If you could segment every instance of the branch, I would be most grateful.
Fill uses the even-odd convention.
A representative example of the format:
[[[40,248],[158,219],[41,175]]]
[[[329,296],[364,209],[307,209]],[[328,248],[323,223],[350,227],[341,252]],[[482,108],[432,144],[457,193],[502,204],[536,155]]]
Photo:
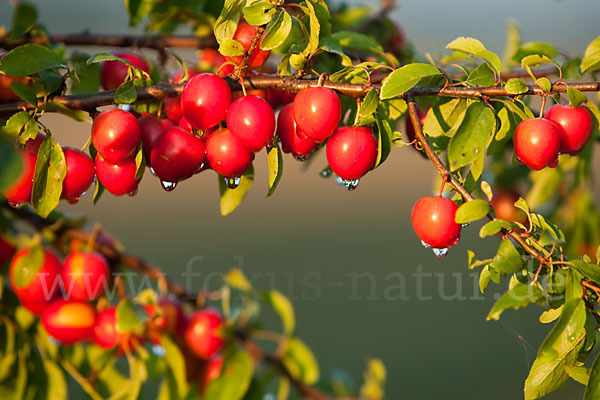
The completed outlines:
[[[91,34],[88,32],[52,35],[48,37],[23,37],[12,42],[8,35],[0,36],[0,47],[9,50],[24,44],[31,43],[46,45],[53,43],[63,43],[66,45],[81,46],[133,47],[162,50],[166,47],[181,48],[217,48],[217,44],[214,38],[210,37],[205,38],[201,38],[194,36],[163,36],[131,35],[113,35]]]

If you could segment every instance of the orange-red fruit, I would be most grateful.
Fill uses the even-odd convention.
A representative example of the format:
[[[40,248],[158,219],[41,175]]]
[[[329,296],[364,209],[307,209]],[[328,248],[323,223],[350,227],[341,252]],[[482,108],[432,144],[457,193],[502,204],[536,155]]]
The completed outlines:
[[[232,135],[228,129],[225,129],[209,134],[206,140],[206,157],[212,169],[221,175],[227,178],[233,178],[241,176],[251,164],[254,158],[254,154],[244,146],[241,143],[237,138]]]
[[[370,170],[374,165],[377,155],[378,143],[370,127],[341,127],[336,130],[327,142],[326,151],[328,162],[333,171],[343,179],[349,181],[355,180],[360,178]]]
[[[183,112],[183,116],[188,120],[194,129],[206,130],[215,126],[225,119],[226,112],[231,102],[231,91],[226,81],[220,77],[216,75],[208,73],[201,73],[190,78],[184,88],[181,97],[181,108]]]
[[[60,261],[52,251],[48,250],[43,251],[44,257],[42,265],[38,271],[33,271],[34,265],[23,264],[24,258],[30,254],[30,249],[23,249],[16,253],[11,263],[9,274],[12,288],[21,301],[23,305],[35,313],[41,313],[46,307],[57,295],[59,286],[57,281],[62,269]]]
[[[223,366],[224,359],[222,355],[216,354],[209,359],[202,367],[199,374],[199,385],[202,392],[204,392],[210,382],[218,378],[221,374]]]
[[[93,339],[95,343],[104,348],[112,349],[119,345],[119,353],[122,354],[126,348],[132,350],[133,350],[133,341],[131,335],[117,332],[116,319],[116,307],[109,307],[98,313],[93,330]]]
[[[20,150],[19,152],[22,162],[22,168],[21,173],[17,179],[9,187],[2,190],[2,194],[10,204],[21,204],[30,202],[32,193],[33,181],[37,159],[37,154],[24,150]]]
[[[207,71],[216,72],[221,66],[225,62],[225,58],[215,49],[205,49],[200,52],[198,59],[198,64],[199,68],[203,71]]]
[[[187,327],[185,333],[185,339],[188,346],[196,355],[207,359],[211,357],[219,351],[223,345],[224,341],[221,330],[222,329],[223,321],[219,312],[213,309],[205,309],[194,313],[189,317]]]
[[[35,138],[31,138],[26,141],[25,144],[25,148],[26,150],[34,153],[37,154],[39,149],[41,145],[45,140],[46,139],[46,135],[42,132],[38,132]]]
[[[136,149],[140,140],[140,129],[137,119],[130,113],[120,109],[111,109],[102,112],[94,118],[92,129],[92,139],[94,146],[99,154],[108,162],[115,164],[131,156]]]
[[[110,269],[107,261],[100,253],[89,251],[77,251],[70,254],[65,260],[61,274],[65,289],[66,289],[70,299],[83,301],[86,300],[93,300],[99,297],[103,289],[108,288],[108,281],[110,277]]]
[[[523,120],[517,127],[513,138],[517,159],[533,170],[541,170],[547,166],[554,167],[558,164],[558,157],[560,145],[561,128],[554,123],[545,119],[531,119]]]
[[[320,143],[330,136],[337,127],[341,117],[341,103],[335,91],[324,87],[312,87],[301,90],[294,99],[293,106],[294,117],[297,125],[301,132],[310,138]]]
[[[63,180],[61,197],[70,202],[76,202],[88,189],[94,180],[95,174],[95,168],[94,163],[90,157],[86,154],[77,149],[69,147],[63,147],[63,150],[67,169],[65,179]]]
[[[162,134],[172,127],[173,123],[168,119],[161,119],[151,115],[146,114],[138,118],[138,122],[140,127],[140,134],[144,156],[147,163],[150,164],[150,157],[151,151]]]
[[[13,256],[15,252],[15,247],[10,243],[0,234],[0,266],[8,262]]]
[[[133,195],[137,191],[139,182],[142,179],[136,179],[136,171],[137,169],[135,159],[131,158],[127,158],[120,162],[115,164],[109,163],[98,155],[97,154],[95,162],[97,177],[104,187],[111,193],[116,196],[121,196],[125,194],[129,194]]]
[[[129,66],[126,64],[119,61],[110,61],[103,63],[101,68],[100,77],[101,86],[107,90],[112,90],[118,88],[124,81],[127,75]],[[128,61],[136,67],[143,71],[148,73],[150,72],[150,68],[147,62],[142,57],[130,53],[120,52],[116,52],[114,55]]]
[[[273,109],[265,99],[254,95],[248,95],[235,100],[230,106],[226,115],[226,120],[228,128],[233,136],[235,136],[246,148],[255,153],[259,151],[272,141],[275,130],[275,117]]]
[[[252,40],[256,34],[258,27],[250,25],[243,19],[241,19],[234,34],[233,39],[242,44],[245,52],[250,48]],[[250,56],[247,61],[247,66],[251,69],[255,69],[263,65],[270,55],[270,50],[266,51],[259,48],[262,41],[262,36],[256,46],[256,47]],[[225,57],[225,60],[233,60],[236,64],[242,59],[242,56],[236,56],[234,57]]]
[[[172,127],[159,138],[151,152],[151,163],[156,175],[163,181],[168,182],[177,182],[189,178],[199,170],[205,158],[205,146],[202,139],[180,127]]]
[[[182,118],[183,114],[181,106],[181,100],[180,96],[175,98],[165,98],[163,101],[163,111],[167,118],[174,123],[176,123]]]
[[[578,107],[573,107],[556,104],[547,111],[545,118],[555,123],[562,128],[560,131],[560,152],[564,154],[576,155],[581,152],[591,137],[593,126],[592,116],[589,110],[586,106],[582,105]]]
[[[150,330],[159,331],[155,333],[168,333],[177,336],[182,336],[186,326],[186,319],[182,309],[181,304],[178,300],[165,297],[158,298],[158,306],[148,305],[144,307],[146,312],[153,318],[150,323]]]
[[[497,218],[512,222],[518,222],[524,225],[528,222],[527,216],[524,211],[516,207],[514,204],[520,197],[517,193],[505,190],[498,190],[493,195],[491,203]]]
[[[96,314],[95,310],[89,303],[69,300],[57,300],[46,307],[41,316],[41,322],[47,332],[53,337],[59,341],[66,344],[72,344],[84,340],[91,339],[93,335],[93,330],[96,319]]]
[[[277,135],[281,143],[282,151],[285,153],[290,153],[296,158],[301,160],[305,159],[315,150],[318,145],[315,141],[305,135],[299,135],[297,131],[297,126],[294,119],[293,112],[293,104],[286,104],[280,111],[277,118]]]
[[[426,197],[417,201],[413,208],[411,218],[413,227],[418,237],[427,245],[435,249],[443,249],[448,248],[456,244],[460,238],[461,230],[461,225],[455,222],[455,217],[458,206],[452,200],[441,197]]]

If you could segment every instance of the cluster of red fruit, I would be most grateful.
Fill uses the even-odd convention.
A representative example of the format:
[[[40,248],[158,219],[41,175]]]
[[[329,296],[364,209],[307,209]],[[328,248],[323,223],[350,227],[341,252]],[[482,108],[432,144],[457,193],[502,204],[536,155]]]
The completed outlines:
[[[577,107],[565,106],[557,104],[551,107],[543,118],[524,120],[518,125],[514,135],[514,143],[517,160],[533,170],[540,170],[548,166],[554,169],[558,164],[558,154],[578,155],[583,149],[591,137],[593,123],[590,111],[584,105]]]
[[[118,332],[116,306],[105,306],[105,301],[94,304],[108,289],[110,277],[110,267],[104,256],[97,252],[75,250],[69,254],[62,265],[56,254],[49,250],[43,250],[42,266],[35,272],[27,259],[32,250],[26,249],[16,252],[12,245],[0,236],[0,266],[12,257],[9,273],[12,288],[23,306],[40,317],[42,325],[49,335],[64,344],[92,341],[103,348],[111,349],[118,348],[119,354],[132,351],[147,338],[157,344],[163,334],[172,335],[183,348],[192,351],[185,354],[189,362],[196,365],[196,375],[189,377],[204,387],[210,380],[219,376],[223,359],[219,353],[225,341],[223,331],[223,319],[219,312],[213,309],[205,309],[186,315],[179,300],[161,296],[155,304],[142,305],[149,316],[142,332],[130,333]]]

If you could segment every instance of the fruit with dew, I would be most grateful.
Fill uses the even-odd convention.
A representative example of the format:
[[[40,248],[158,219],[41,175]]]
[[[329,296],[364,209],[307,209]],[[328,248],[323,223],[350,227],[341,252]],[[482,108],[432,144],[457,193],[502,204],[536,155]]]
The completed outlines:
[[[377,152],[378,144],[371,128],[367,127],[342,127],[337,129],[327,141],[326,152],[328,162],[332,170],[344,180],[351,181],[359,179],[373,167],[377,157]]]
[[[520,122],[515,131],[513,140],[516,154],[518,160],[533,170],[540,170],[548,166],[555,167],[558,163],[558,157],[560,145],[561,128],[553,122],[543,119],[538,118],[524,120]]]
[[[96,172],[98,179],[107,190],[114,195],[119,196],[127,194],[133,194],[137,191],[139,182],[141,179],[136,178],[136,174],[137,168],[135,159],[131,158],[127,158],[120,162],[115,164],[111,164],[97,155],[95,160]]]
[[[86,192],[94,180],[95,174],[95,166],[93,161],[88,155],[77,149],[69,147],[63,147],[66,165],[66,175],[63,181],[62,186],[61,198],[63,198],[70,202],[77,202],[82,195]]]
[[[458,206],[452,200],[441,197],[424,197],[417,201],[413,208],[411,216],[411,221],[414,229],[418,237],[427,245],[435,249],[444,249],[453,246],[459,241],[461,232],[461,225],[455,222],[455,217]]]
[[[151,152],[151,164],[155,173],[162,181],[169,182],[177,182],[189,178],[198,171],[205,159],[205,146],[202,139],[180,127],[173,127],[168,130],[159,138]]]
[[[222,130],[213,132],[209,134],[206,140],[206,156],[211,168],[221,175],[227,178],[233,178],[241,176],[248,168],[251,164],[254,158],[254,154],[242,144],[236,137],[232,135],[227,128]]]
[[[188,120],[194,129],[206,130],[215,126],[225,119],[226,113],[231,101],[231,91],[226,81],[220,77],[216,75],[208,73],[201,73],[190,78],[184,87],[181,97],[181,108],[183,112],[183,116]]]
[[[92,126],[92,140],[95,148],[102,158],[108,162],[116,164],[133,155],[137,147],[140,140],[140,127],[136,118],[129,112],[119,109],[111,109],[102,112],[95,117]]]
[[[340,121],[341,115],[341,103],[339,98],[335,91],[324,87],[312,87],[301,90],[295,97],[293,103],[293,112],[296,123],[301,132],[315,141],[320,143],[330,136],[337,127]]]

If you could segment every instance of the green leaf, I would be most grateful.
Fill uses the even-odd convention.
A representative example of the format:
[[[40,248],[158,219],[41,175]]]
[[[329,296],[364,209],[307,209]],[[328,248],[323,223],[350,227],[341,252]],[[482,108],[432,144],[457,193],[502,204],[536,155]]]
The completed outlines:
[[[218,378],[210,382],[206,389],[204,398],[212,400],[237,400],[242,399],[248,390],[253,374],[253,363],[251,357],[244,351],[230,347],[225,354],[222,370],[223,371]]]
[[[554,196],[562,180],[562,174],[560,170],[555,168],[546,168],[539,171],[532,171],[530,174],[530,179],[532,182],[532,186],[527,195],[527,203],[532,209],[536,209]]]
[[[332,37],[326,37],[321,41],[320,46],[321,49],[327,52],[335,54],[341,57],[342,61],[341,62],[342,66],[348,67],[341,70],[331,75],[329,78],[332,82],[342,82],[358,73],[365,73],[366,71],[352,67],[352,61],[349,56],[345,54],[342,47],[340,41]],[[366,82],[365,78],[360,84]]]
[[[33,280],[42,267],[45,257],[43,249],[39,243],[38,243],[29,248],[28,254],[20,258],[14,267],[14,272],[11,272],[12,278],[11,280],[17,288],[23,288],[28,286]]]
[[[338,40],[341,46],[348,49],[355,50],[374,50],[381,51],[383,50],[380,44],[374,39],[364,34],[358,32],[348,31],[339,31],[332,34],[331,37]]]
[[[357,111],[357,116],[356,118],[357,122],[371,117],[377,110],[379,102],[378,99],[378,95],[377,90],[371,89],[364,98]]]
[[[498,233],[503,229],[508,230],[516,226],[512,223],[501,219],[496,219],[485,224],[480,230],[479,234],[481,238],[494,235]]]
[[[291,16],[284,10],[282,10],[277,13],[275,18],[267,25],[265,36],[261,39],[260,48],[264,50],[271,50],[283,44],[290,34],[293,25]]]
[[[236,31],[242,10],[246,3],[246,0],[226,0],[219,16],[214,25],[214,33],[216,40],[220,43],[226,39],[231,39]]]
[[[0,164],[0,190],[8,187],[13,184],[20,175],[23,168],[23,163],[22,159],[12,143],[5,140],[0,140],[0,158],[2,161]]]
[[[494,305],[490,311],[487,317],[488,320],[498,320],[503,311],[509,308],[518,309],[525,307],[532,303],[538,303],[543,304],[545,300],[544,292],[536,286],[530,285],[519,285],[505,293],[502,296]]]
[[[558,51],[554,45],[548,42],[529,42],[521,45],[518,50],[513,57],[513,61],[518,62],[523,58],[530,55],[541,55],[546,56],[549,58],[554,58],[559,54]]]
[[[295,325],[295,316],[293,307],[289,299],[279,291],[273,289],[269,291],[265,294],[265,299],[273,308],[277,312],[281,318],[283,327],[283,332],[285,335],[290,336],[294,333]]]
[[[512,274],[520,271],[523,267],[523,261],[520,255],[510,240],[511,239],[504,239],[501,243],[498,250],[497,254],[494,258],[491,264],[492,267],[500,271],[508,274]]]
[[[440,105],[433,106],[426,115],[423,127],[424,132],[430,137],[438,137],[443,135],[451,138],[455,134],[463,120],[467,109],[467,100],[463,99],[453,99]]]
[[[287,349],[282,361],[286,366],[294,377],[309,385],[316,383],[319,379],[319,367],[315,357],[311,351],[303,342],[296,338],[291,338],[288,343]]]
[[[133,331],[147,321],[150,316],[141,305],[135,303],[129,298],[124,298],[119,303],[116,310],[116,330],[120,333],[128,333]]]
[[[376,133],[378,144],[378,150],[376,159],[375,163],[375,167],[381,165],[387,158],[391,150],[393,131],[391,127],[388,119],[383,118],[379,118],[379,112],[376,120],[377,128]]]
[[[32,193],[32,205],[39,215],[46,218],[54,208],[58,205],[62,191],[62,183],[66,175],[66,163],[64,154],[60,145],[54,142],[52,137],[48,136],[41,145],[38,154],[35,170]]]
[[[587,47],[585,51],[584,56],[581,63],[580,68],[582,74],[586,72],[592,72],[600,69],[600,36],[599,36],[591,42]]]
[[[318,18],[314,7],[312,3],[310,1],[303,3],[307,6],[303,8],[304,12],[309,18],[309,32],[308,43],[306,47],[302,52],[303,56],[307,56],[317,49],[319,45],[320,31],[320,22]]]
[[[384,389],[387,373],[384,363],[379,359],[370,359],[368,362],[367,369],[364,373],[364,382],[360,389],[360,397],[376,400],[377,399],[383,399],[384,395]]]
[[[595,282],[600,283],[600,268],[598,265],[591,263],[587,263],[582,260],[571,260],[570,263],[572,265],[586,278],[590,279]]]
[[[567,93],[569,100],[570,106],[575,108],[588,101],[587,96],[576,88],[568,87],[567,88]]]
[[[251,187],[254,179],[254,169],[252,164],[244,173],[241,177],[238,187],[234,189],[228,188],[222,176],[218,176],[220,188],[220,197],[221,195],[220,205],[221,215],[225,216],[234,211],[239,205]]]
[[[483,63],[473,70],[469,75],[466,82],[474,86],[485,87],[492,86],[496,82],[494,72],[487,63]]]
[[[0,359],[0,380],[5,381],[12,371],[11,370],[17,358],[17,353],[15,345],[16,343],[16,325],[7,319],[2,319],[0,322],[0,337],[2,341],[0,349],[0,353],[2,356]]]
[[[488,214],[490,207],[488,202],[484,200],[480,199],[476,199],[471,201],[466,202],[460,206],[456,212],[455,218],[455,222],[459,224],[463,224],[472,222],[484,218]]]
[[[165,350],[165,361],[174,379],[176,386],[178,398],[184,399],[188,391],[188,386],[186,378],[186,370],[185,361],[180,349],[167,335],[161,335],[160,344]]]
[[[241,290],[245,292],[249,292],[253,289],[250,283],[247,279],[243,272],[238,268],[232,268],[226,275],[224,279],[227,284],[232,287]]]
[[[89,94],[98,91],[100,83],[100,65],[95,63],[88,65],[86,61],[91,57],[89,54],[78,51],[74,51],[71,56],[71,62],[73,66],[71,73],[72,79],[69,80],[70,88],[70,92],[73,94]]]
[[[60,74],[54,70],[47,70],[45,71],[41,71],[37,74],[42,82],[43,87],[43,91],[37,94],[39,95],[50,94],[58,91],[63,83],[61,74]]]
[[[38,103],[35,90],[29,86],[17,81],[15,81],[10,83],[10,87],[14,93],[18,95],[21,99],[34,106],[37,107]]]
[[[59,113],[72,119],[75,121],[79,122],[88,121],[88,114],[83,111],[79,110],[73,110],[69,108],[63,104],[55,101],[51,101],[46,103],[44,108],[46,111]]]
[[[275,4],[268,0],[248,0],[246,5],[243,9],[243,13],[244,17],[249,24],[254,26],[258,26],[263,25],[269,23],[272,19],[276,11],[274,8]]]
[[[268,159],[269,179],[268,183],[269,185],[269,189],[267,195],[268,198],[274,193],[281,178],[283,171],[283,158],[281,150],[278,143],[275,141],[274,145],[269,149],[267,155]]]
[[[475,102],[469,106],[462,122],[455,135],[451,138],[448,149],[448,158],[452,172],[474,161],[479,154],[485,152],[485,148],[489,141],[494,130],[496,121],[494,113],[491,109],[480,102]]]
[[[492,69],[496,74],[500,74],[502,68],[502,64],[499,57],[495,54],[488,51],[480,41],[476,39],[468,37],[459,37],[447,45],[445,49],[459,51],[480,58],[487,62]]]
[[[245,52],[242,44],[237,41],[233,39],[228,38],[222,40],[219,47],[218,51],[222,54],[229,57],[242,56]]]
[[[24,34],[31,30],[35,25],[38,16],[36,7],[32,4],[27,2],[20,2],[17,6],[13,14],[11,31],[10,34],[10,39],[15,40],[19,38]]]
[[[0,70],[10,77],[20,77],[34,74],[47,69],[56,68],[68,68],[63,58],[53,51],[46,47],[38,44],[25,44],[14,49],[5,55],[0,61]]]
[[[589,370],[583,366],[569,365],[565,365],[565,372],[574,380],[586,386],[587,386],[589,381],[590,375],[590,370]]]
[[[552,87],[552,85],[549,79],[545,77],[541,77],[535,81],[538,86],[545,92],[548,93],[551,91]]]
[[[392,98],[401,95],[416,85],[422,79],[442,74],[437,68],[429,64],[413,63],[414,64],[409,64],[397,69],[390,74],[383,80],[381,89],[380,98],[381,100]]]
[[[489,155],[495,154],[504,151],[507,142],[512,139],[517,125],[518,125],[517,116],[506,107],[503,107],[498,110],[496,115],[497,119],[500,123],[496,124],[498,128],[491,143],[488,148],[487,153]]]
[[[129,26],[131,27],[135,26],[147,16],[151,12],[154,5],[152,0],[125,0],[125,7],[128,13],[129,17]]]
[[[507,28],[505,46],[502,61],[503,65],[510,66],[513,62],[512,57],[518,50],[521,44],[521,37],[519,27],[517,22],[513,19],[509,19],[507,23]]]
[[[511,78],[506,82],[505,87],[506,91],[511,94],[519,94],[526,93],[529,89],[528,85],[520,79],[516,78]]]
[[[584,400],[595,400],[600,398],[600,355],[598,355],[595,360],[592,366],[589,380],[584,396]]]
[[[131,104],[137,100],[137,92],[135,86],[131,80],[127,80],[121,84],[117,89],[115,93],[114,98],[115,103],[120,104]]]

